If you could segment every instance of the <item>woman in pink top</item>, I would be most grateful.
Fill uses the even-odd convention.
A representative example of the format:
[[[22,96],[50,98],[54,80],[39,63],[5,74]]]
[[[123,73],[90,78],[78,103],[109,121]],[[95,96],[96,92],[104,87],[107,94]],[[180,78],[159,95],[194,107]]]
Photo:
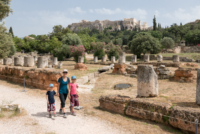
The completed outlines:
[[[79,104],[78,97],[79,97],[77,93],[77,90],[78,86],[76,82],[76,76],[72,76],[71,79],[72,79],[72,83],[69,84],[70,92],[70,98],[69,96],[70,102],[70,110],[72,113],[72,115],[76,116],[75,112],[74,111],[74,106],[79,106]]]

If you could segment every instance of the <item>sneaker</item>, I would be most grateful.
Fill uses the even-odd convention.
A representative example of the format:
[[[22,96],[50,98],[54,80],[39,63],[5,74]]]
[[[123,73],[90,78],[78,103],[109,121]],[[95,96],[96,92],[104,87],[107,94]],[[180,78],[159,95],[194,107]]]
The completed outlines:
[[[75,112],[72,112],[72,115],[75,116],[76,116]]]
[[[73,112],[71,110],[71,106],[69,106],[70,112]]]
[[[55,115],[54,113],[54,117],[57,117],[56,113]]]
[[[67,118],[67,114],[65,112],[64,114],[64,118]]]
[[[49,118],[52,118],[52,116],[53,115],[49,114]]]
[[[60,112],[61,115],[62,113],[62,109],[61,108],[59,112]]]

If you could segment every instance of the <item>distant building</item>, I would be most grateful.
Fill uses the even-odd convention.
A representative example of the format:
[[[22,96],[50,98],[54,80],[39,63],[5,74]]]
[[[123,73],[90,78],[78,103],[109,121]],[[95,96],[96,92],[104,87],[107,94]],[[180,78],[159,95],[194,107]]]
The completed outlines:
[[[32,39],[36,39],[34,38],[29,36],[25,36],[24,38]]]
[[[93,22],[87,21],[88,20],[83,20],[78,23],[73,23],[67,27],[71,28],[69,29],[75,32],[81,30],[79,29],[89,28],[90,30],[95,29],[102,31],[106,28],[110,28],[111,26],[111,31],[117,30],[121,30],[125,29],[127,30],[131,30],[131,31],[136,29],[137,30],[151,30],[154,28],[152,27],[148,27],[147,23],[145,22],[144,21],[142,25],[139,23],[141,23],[140,20],[138,21],[134,18],[124,18],[124,20],[115,21],[105,20],[101,21],[97,20]]]

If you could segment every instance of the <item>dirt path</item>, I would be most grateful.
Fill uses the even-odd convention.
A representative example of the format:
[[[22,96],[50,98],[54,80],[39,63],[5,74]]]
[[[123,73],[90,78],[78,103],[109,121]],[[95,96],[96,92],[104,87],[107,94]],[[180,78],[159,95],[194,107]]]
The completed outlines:
[[[79,114],[75,117],[70,115],[65,119],[60,115],[53,120],[49,118],[47,118],[46,105],[45,94],[43,98],[41,95],[36,96],[31,94],[27,92],[21,92],[21,88],[15,88],[3,85],[0,85],[0,104],[4,103],[21,104],[23,108],[27,111],[27,115],[18,117],[14,117],[11,119],[0,119],[0,133],[3,134],[27,134],[31,133],[36,134],[34,133],[61,134],[93,134],[91,133],[100,134],[121,134],[126,133],[116,128],[113,128],[109,122],[106,122],[93,117],[87,117]],[[57,112],[59,108],[58,100],[56,104]],[[67,111],[69,115],[69,110],[68,108]]]

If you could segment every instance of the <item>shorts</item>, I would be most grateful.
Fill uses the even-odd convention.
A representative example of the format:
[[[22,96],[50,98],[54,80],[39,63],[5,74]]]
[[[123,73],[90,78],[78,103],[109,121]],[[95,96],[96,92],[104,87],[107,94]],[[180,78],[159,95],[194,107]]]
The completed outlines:
[[[55,105],[55,103],[51,103],[47,104],[47,110],[48,112],[55,111],[56,110]]]
[[[69,95],[71,96],[70,100],[70,104],[72,107],[77,106],[79,106],[78,95]]]

